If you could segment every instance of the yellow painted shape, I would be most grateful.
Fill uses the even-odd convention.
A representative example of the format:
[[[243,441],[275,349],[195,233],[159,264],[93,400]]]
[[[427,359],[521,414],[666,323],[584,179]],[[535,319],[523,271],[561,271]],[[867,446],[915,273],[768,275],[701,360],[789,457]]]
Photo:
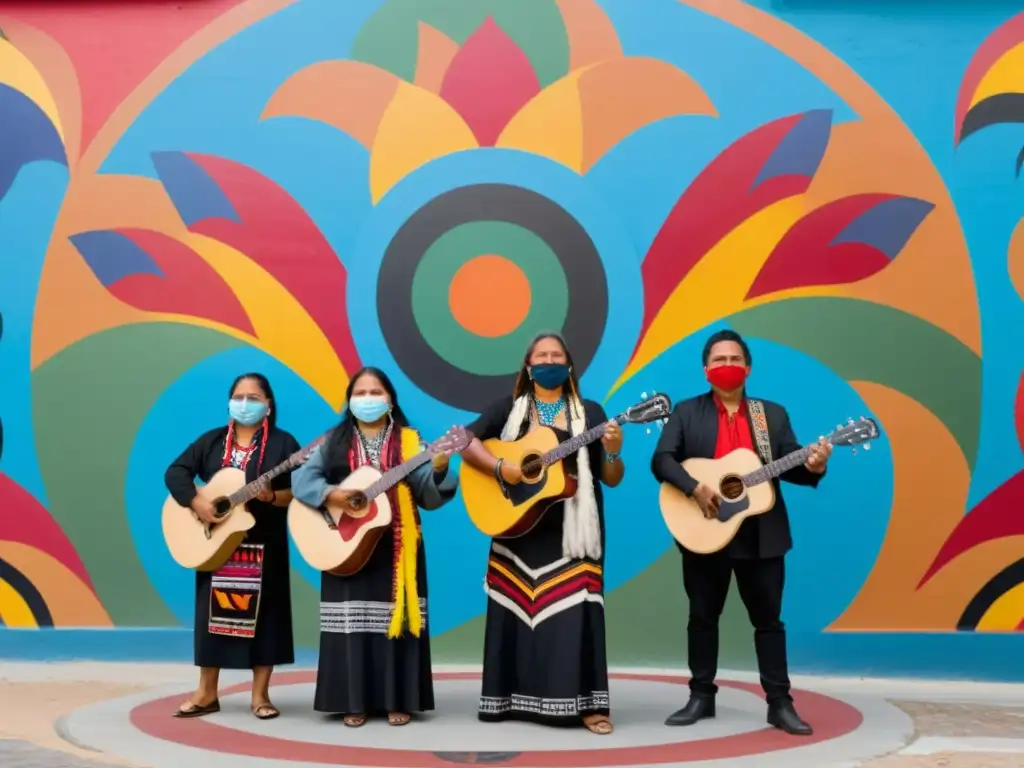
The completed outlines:
[[[1024,41],[1004,53],[992,66],[980,81],[977,88],[972,96],[969,107],[973,107],[983,100],[992,96],[1009,93],[1024,93]]]
[[[7,628],[37,628],[38,625],[28,604],[14,588],[4,580],[0,578],[0,619]]]
[[[227,282],[247,313],[263,350],[294,371],[329,403],[340,405],[348,382],[347,374],[325,335],[297,300],[266,271],[237,250],[215,239],[190,233],[181,238]]]
[[[414,170],[439,157],[480,146],[471,130],[459,114],[439,96],[409,83],[401,82],[379,125],[371,150],[370,163],[370,187],[372,203],[376,204],[389,189]]]
[[[630,378],[668,348],[700,329],[743,308],[745,295],[770,254],[784,235],[804,213],[803,195],[783,199],[754,214],[724,237],[704,255],[672,293],[654,318],[642,340],[633,359],[609,393],[609,397]]]
[[[583,160],[583,126],[582,107],[578,87],[579,77],[583,69],[569,74],[547,87],[528,102],[513,117],[502,131],[494,146],[509,149],[515,149],[546,157],[565,166],[578,173],[582,172]]]
[[[1014,631],[1024,618],[1024,584],[1018,584],[998,598],[988,609],[979,621],[976,628],[979,631]]]
[[[35,103],[49,118],[63,141],[64,133],[56,103],[44,80],[28,58],[7,40],[0,38],[0,81],[25,95]]]

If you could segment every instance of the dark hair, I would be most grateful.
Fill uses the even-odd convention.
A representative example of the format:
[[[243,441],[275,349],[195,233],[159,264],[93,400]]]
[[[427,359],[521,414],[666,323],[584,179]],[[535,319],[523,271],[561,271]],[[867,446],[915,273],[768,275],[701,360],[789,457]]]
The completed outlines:
[[[747,366],[752,366],[752,357],[748,346],[742,337],[734,331],[726,329],[716,332],[709,337],[704,346],[702,356],[703,365],[706,367],[709,361],[712,349],[717,343],[724,342],[734,342],[740,346],[746,362]]]
[[[332,432],[324,450],[324,460],[325,468],[333,467],[340,463],[347,463],[348,451],[355,432],[355,422],[348,405],[357,382],[362,376],[370,375],[378,379],[391,400],[391,417],[396,427],[410,427],[409,421],[400,406],[396,390],[391,380],[381,369],[365,365],[351,376],[345,394],[345,405],[339,423]],[[395,440],[394,445],[398,446],[400,441]]]
[[[242,381],[249,380],[255,381],[259,386],[268,402],[269,408],[267,419],[270,430],[276,429],[277,419],[277,406],[275,397],[269,381],[263,374],[256,372],[249,372],[238,376],[233,382],[229,391],[229,399],[234,397],[235,390]]]

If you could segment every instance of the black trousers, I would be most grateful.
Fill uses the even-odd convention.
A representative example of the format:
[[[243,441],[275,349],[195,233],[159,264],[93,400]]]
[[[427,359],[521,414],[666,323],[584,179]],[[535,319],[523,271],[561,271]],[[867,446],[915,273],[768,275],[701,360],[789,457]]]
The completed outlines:
[[[725,552],[702,555],[683,550],[683,573],[685,590],[689,600],[688,643],[689,647],[690,687],[692,695],[713,697],[718,689],[714,682],[717,672],[719,645],[719,622],[729,590],[732,574],[736,575],[738,590],[754,629],[755,647],[761,682],[769,704],[791,701],[784,624],[781,619],[782,601],[785,577],[784,558],[752,559],[732,558]]]

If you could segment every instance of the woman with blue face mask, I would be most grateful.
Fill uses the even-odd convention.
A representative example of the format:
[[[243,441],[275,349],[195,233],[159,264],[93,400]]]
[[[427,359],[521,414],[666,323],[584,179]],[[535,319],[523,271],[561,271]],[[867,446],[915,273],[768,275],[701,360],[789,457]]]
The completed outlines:
[[[455,496],[457,478],[448,472],[449,454],[439,453],[387,493],[393,513],[391,529],[383,534],[366,564],[353,575],[343,576],[321,573],[320,648],[314,707],[317,711],[342,715],[345,726],[360,727],[371,716],[386,716],[391,726],[407,725],[413,713],[434,709],[427,610],[426,562],[418,509],[435,510]],[[349,492],[335,488],[355,469],[369,464],[382,473],[412,458],[425,448],[417,432],[410,427],[390,379],[378,368],[366,367],[355,373],[349,383],[341,423],[293,476],[294,497],[312,508],[322,507],[329,498],[341,504]]]
[[[478,717],[486,722],[517,718],[552,725],[583,725],[596,734],[611,734],[603,593],[604,527],[602,485],[617,486],[623,478],[622,432],[616,423],[606,425],[603,437],[564,459],[566,472],[579,480],[575,496],[548,508],[530,531],[517,537],[492,540],[484,585],[488,596],[482,686]],[[523,481],[520,466],[498,460],[480,442],[496,438],[515,442],[537,426],[551,427],[563,442],[608,420],[600,403],[582,398],[571,355],[563,339],[555,333],[537,335],[528,347],[511,395],[493,404],[467,429],[476,437],[462,455],[464,461],[510,485]]]
[[[268,720],[280,714],[270,701],[269,684],[274,666],[294,663],[286,508],[292,499],[290,472],[281,474],[247,506],[256,522],[227,563],[218,572],[196,572],[194,647],[195,664],[200,668],[199,689],[173,714],[177,717],[198,717],[219,711],[219,673],[221,669],[253,669],[252,715]],[[165,473],[165,485],[178,504],[192,509],[203,522],[215,522],[212,504],[196,493],[196,477],[204,483],[225,466],[244,470],[249,483],[301,449],[294,436],[277,428],[277,406],[270,383],[261,373],[248,373],[238,377],[229,389],[228,423],[203,434],[174,461]],[[247,574],[245,592],[237,591],[239,567]]]

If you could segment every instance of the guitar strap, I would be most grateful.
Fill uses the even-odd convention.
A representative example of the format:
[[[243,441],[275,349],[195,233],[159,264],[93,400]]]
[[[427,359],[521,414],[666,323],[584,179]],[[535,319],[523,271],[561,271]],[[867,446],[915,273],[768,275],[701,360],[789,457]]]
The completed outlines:
[[[748,412],[759,454],[762,461],[765,465],[772,463],[772,454],[768,430],[768,424],[763,404],[760,400],[748,399]]]

